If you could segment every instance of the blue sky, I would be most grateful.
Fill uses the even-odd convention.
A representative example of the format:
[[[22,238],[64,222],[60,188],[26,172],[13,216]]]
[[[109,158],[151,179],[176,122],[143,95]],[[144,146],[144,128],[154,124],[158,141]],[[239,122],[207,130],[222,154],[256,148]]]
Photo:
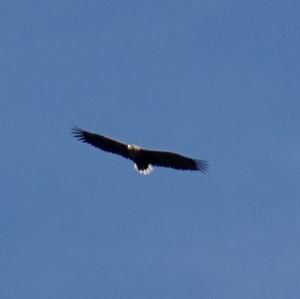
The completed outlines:
[[[4,299],[117,298],[250,298],[299,298],[300,288],[300,170],[300,98],[300,56],[300,1],[180,1],[34,1],[23,1],[2,1],[0,5],[0,120],[1,124],[0,153],[1,178],[0,185],[1,208],[0,213],[0,297]],[[175,151],[209,161],[211,165],[209,175],[156,168],[151,176],[144,177],[136,173],[132,164],[124,159],[98,151],[75,140],[69,132],[73,125],[146,147]]]

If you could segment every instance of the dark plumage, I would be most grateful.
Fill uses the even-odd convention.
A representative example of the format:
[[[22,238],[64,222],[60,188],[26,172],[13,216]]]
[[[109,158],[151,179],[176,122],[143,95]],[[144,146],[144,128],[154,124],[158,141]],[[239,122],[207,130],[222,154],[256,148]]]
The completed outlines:
[[[208,171],[208,161],[194,159],[175,153],[171,152],[151,150],[141,148],[135,145],[129,145],[116,140],[114,140],[108,137],[89,132],[76,127],[71,129],[74,136],[81,141],[92,145],[104,151],[120,155],[133,161],[136,170],[144,174],[149,174],[153,169],[152,165],[156,166],[173,168],[179,170],[183,170],[200,171],[204,173]]]

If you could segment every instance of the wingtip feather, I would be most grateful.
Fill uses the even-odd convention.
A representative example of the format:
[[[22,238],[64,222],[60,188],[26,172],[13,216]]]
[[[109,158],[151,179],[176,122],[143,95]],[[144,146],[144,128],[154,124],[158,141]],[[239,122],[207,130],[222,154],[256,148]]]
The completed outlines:
[[[196,160],[196,166],[197,170],[201,171],[201,172],[206,174],[206,172],[207,174],[209,169],[209,165],[208,161],[202,160]]]
[[[71,129],[71,133],[72,133],[74,137],[83,142],[87,141],[85,140],[85,136],[84,135],[85,131],[80,128],[76,126],[73,126]]]

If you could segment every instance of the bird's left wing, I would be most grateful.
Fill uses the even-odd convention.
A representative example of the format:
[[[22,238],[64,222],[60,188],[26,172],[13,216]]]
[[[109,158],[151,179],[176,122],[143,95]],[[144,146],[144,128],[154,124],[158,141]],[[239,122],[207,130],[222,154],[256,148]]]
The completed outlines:
[[[157,151],[153,150],[141,149],[140,151],[140,155],[144,160],[153,165],[172,168],[180,170],[191,170],[200,171],[204,173],[208,172],[208,167],[209,165],[207,161],[195,159],[190,158],[176,153],[163,151]]]
[[[79,140],[94,146],[104,151],[120,155],[126,158],[129,158],[128,153],[127,146],[126,144],[112,139],[108,137],[93,133],[86,131],[76,127],[73,127],[72,130],[73,135]]]

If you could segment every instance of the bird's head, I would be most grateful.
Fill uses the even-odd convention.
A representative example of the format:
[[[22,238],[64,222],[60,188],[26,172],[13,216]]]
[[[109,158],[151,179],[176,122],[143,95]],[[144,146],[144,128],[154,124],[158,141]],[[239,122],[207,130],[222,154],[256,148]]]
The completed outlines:
[[[129,151],[137,151],[141,148],[138,146],[133,144],[129,144],[128,146],[127,144],[127,147]]]

